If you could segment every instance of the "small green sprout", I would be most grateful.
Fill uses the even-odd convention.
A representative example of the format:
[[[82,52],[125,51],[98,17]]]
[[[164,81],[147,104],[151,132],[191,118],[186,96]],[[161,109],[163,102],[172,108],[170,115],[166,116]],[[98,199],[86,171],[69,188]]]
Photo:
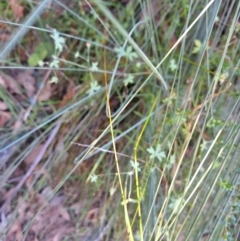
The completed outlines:
[[[178,66],[177,67],[176,60],[175,59],[171,59],[169,63],[169,67],[172,72],[175,72],[173,71],[177,70]]]
[[[61,52],[62,52],[65,40],[64,38],[60,36],[58,31],[55,29],[54,28],[53,33],[52,35],[49,35],[53,38],[55,46],[55,49],[60,51]]]
[[[58,68],[59,66],[60,61],[58,59],[54,58],[54,60],[50,63],[49,67],[50,65],[50,68]],[[54,56],[53,55],[53,57],[54,57]]]
[[[115,50],[118,54],[118,57],[124,57],[128,59],[130,61],[134,60],[133,59],[138,57],[138,54],[137,56],[136,52],[133,51],[132,46],[128,46],[126,49],[126,50],[120,47],[121,48],[115,48]]]
[[[101,87],[96,80],[92,81],[90,84],[90,88],[87,92],[88,95],[92,95],[100,89],[101,89]]]
[[[131,166],[135,169],[133,170],[137,170],[139,173],[141,170],[139,166],[139,163],[137,162],[132,161],[134,160],[130,160],[130,162]]]
[[[164,151],[162,151],[160,144],[158,144],[155,150],[153,147],[148,148],[147,150],[150,154],[150,159],[154,159],[155,157],[158,158],[158,159],[161,163],[164,157],[165,159],[166,155]]]
[[[134,83],[134,76],[130,74],[131,75],[128,75],[126,79],[123,81],[125,86],[128,86],[126,85]]]
[[[93,62],[91,67],[90,70],[94,72],[94,71],[98,71],[98,62]]]
[[[218,127],[216,126],[220,126],[224,123],[220,120],[216,119],[212,117],[208,120],[207,125],[207,127],[209,128]]]
[[[196,39],[197,40],[194,40],[195,47],[193,49],[192,53],[195,54],[199,53],[202,47],[202,44],[200,40]]]
[[[176,160],[174,153],[173,155],[171,155],[167,163],[166,162],[166,167],[168,170],[171,169]]]
[[[219,183],[219,186],[223,188],[224,190],[229,191],[233,190],[234,189],[234,185],[233,185],[229,182],[225,180],[221,180]]]

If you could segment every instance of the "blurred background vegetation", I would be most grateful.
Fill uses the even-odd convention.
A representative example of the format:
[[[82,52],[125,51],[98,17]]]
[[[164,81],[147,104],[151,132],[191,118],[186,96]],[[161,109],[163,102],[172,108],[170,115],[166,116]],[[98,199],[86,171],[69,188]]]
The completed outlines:
[[[81,240],[85,241],[108,240],[168,240],[240,240],[239,145],[240,117],[239,45],[240,31],[240,2],[236,0],[223,1],[219,0],[180,0],[176,1],[162,0],[128,0],[114,1],[84,0],[80,1],[50,0],[35,1],[19,0],[2,0],[0,4],[0,183],[1,222],[0,229],[1,240]]]

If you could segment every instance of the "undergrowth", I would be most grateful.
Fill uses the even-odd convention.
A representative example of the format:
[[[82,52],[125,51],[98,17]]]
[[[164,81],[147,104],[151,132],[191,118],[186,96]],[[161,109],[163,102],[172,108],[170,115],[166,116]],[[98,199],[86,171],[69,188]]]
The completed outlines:
[[[240,1],[196,1],[184,0],[176,1],[158,0],[136,1],[51,1],[46,0],[38,3],[27,1],[3,1],[0,5],[2,29],[0,51],[1,68],[0,77],[0,105],[1,229],[2,240],[145,240],[169,240],[239,240],[240,219],[239,180],[240,95],[239,68]]]

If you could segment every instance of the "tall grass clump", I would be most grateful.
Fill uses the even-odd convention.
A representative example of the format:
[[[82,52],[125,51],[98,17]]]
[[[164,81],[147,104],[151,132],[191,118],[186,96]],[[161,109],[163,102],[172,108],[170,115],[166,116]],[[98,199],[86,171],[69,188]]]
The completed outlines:
[[[227,1],[214,0],[204,1],[179,0],[113,1],[86,0],[82,1],[44,1],[38,2],[22,1],[20,6],[4,1],[0,6],[4,14],[0,20],[9,41],[2,40],[0,47],[1,70],[0,75],[0,96],[1,116],[5,118],[0,130],[1,197],[1,236],[7,240],[29,240],[34,237],[38,240],[127,240],[134,241],[239,240],[240,234],[240,176],[239,148],[240,138],[240,85],[239,76],[240,2],[235,0]],[[18,13],[24,8],[23,16]]]

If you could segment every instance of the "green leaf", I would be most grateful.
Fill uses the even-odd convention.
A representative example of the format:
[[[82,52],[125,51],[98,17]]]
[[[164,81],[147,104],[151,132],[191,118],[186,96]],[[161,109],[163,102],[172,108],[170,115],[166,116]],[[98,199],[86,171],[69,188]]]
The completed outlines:
[[[175,162],[176,159],[174,154],[172,155],[171,155],[167,163],[166,162],[166,167],[169,171],[170,170]]]
[[[126,79],[123,81],[125,86],[127,86],[129,84],[134,83],[134,76],[130,74],[131,75],[128,75]]]
[[[137,162],[132,161],[134,160],[130,160],[130,162],[131,166],[135,169],[133,170],[137,170],[139,173],[141,170],[139,166],[139,163]]]
[[[49,66],[52,68],[58,68],[59,67],[59,63],[60,61],[58,59],[54,59],[50,64]]]
[[[148,148],[147,150],[150,154],[150,159],[154,159],[155,157],[158,158],[158,159],[161,163],[163,159],[164,158],[166,157],[165,152],[161,150],[161,146],[158,144],[155,150],[153,147]]]
[[[124,57],[128,59],[130,61],[134,60],[133,59],[138,57],[138,54],[137,56],[136,52],[133,51],[132,46],[128,46],[127,48],[126,46],[126,50],[122,48],[115,48],[115,50],[118,54],[119,57]]]
[[[94,72],[94,71],[98,71],[98,62],[93,62],[91,67],[90,70]]]
[[[178,66],[177,67],[176,60],[175,59],[171,59],[169,63],[169,67],[172,72],[176,70],[177,70]]]
[[[28,59],[28,65],[32,67],[34,67],[38,65],[39,61],[40,61],[44,58],[40,58],[42,57],[37,54],[35,53],[31,55]]]
[[[207,127],[211,128],[219,126],[220,126],[224,123],[220,120],[216,119],[212,117],[208,120],[207,125]]]
[[[33,67],[37,66],[39,62],[44,60],[47,56],[50,56],[51,52],[51,44],[45,43],[40,43],[35,49],[33,53],[29,56],[28,61],[29,66]]]
[[[100,89],[101,87],[96,80],[95,80],[91,82],[90,85],[90,89],[87,91],[88,95],[92,95]]]
[[[65,40],[64,38],[60,36],[58,31],[55,29],[54,28],[53,33],[52,35],[49,35],[53,38],[55,46],[55,49],[60,51],[61,52],[62,52]]]
[[[230,191],[234,189],[235,186],[233,185],[229,182],[225,180],[221,180],[219,183],[219,186],[226,190],[226,191]]]
[[[202,45],[201,41],[197,39],[195,41],[194,39],[195,47],[193,49],[192,53],[195,54],[199,53],[201,49]]]

